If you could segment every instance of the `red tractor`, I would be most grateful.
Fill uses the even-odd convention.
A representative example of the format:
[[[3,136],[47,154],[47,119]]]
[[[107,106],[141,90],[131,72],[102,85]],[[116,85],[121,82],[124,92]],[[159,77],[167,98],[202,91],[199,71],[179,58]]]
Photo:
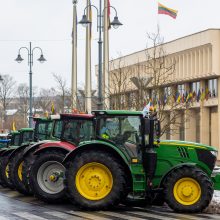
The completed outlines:
[[[67,154],[73,150],[78,146],[80,142],[91,141],[94,137],[94,116],[86,114],[61,114],[60,119],[60,123],[62,123],[62,130],[58,131],[56,129],[52,135],[60,139],[60,141],[54,141],[45,143],[38,145],[34,145],[27,150],[24,154],[23,159],[23,170],[22,172],[23,182],[26,188],[30,190],[37,197],[44,201],[52,203],[57,203],[61,201],[65,198],[64,186],[63,182],[65,170],[65,168],[62,163],[63,160]]]

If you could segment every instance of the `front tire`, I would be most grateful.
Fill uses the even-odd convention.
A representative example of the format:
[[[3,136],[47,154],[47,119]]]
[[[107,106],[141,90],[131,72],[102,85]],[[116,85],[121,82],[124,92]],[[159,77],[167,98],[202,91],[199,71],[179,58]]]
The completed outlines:
[[[203,211],[209,204],[212,198],[213,194],[213,188],[212,183],[209,178],[203,171],[196,167],[191,167],[185,166],[172,171],[167,177],[164,183],[165,191],[165,200],[170,207],[175,211],[185,213],[195,213]]]
[[[30,176],[27,176],[28,180],[29,187],[36,197],[48,203],[60,203],[64,201],[65,200],[65,196],[63,180],[64,178],[65,168],[62,164],[62,162],[66,154],[62,152],[53,150],[49,150],[45,152],[43,152],[36,157],[30,171]]]
[[[121,164],[117,161],[115,157],[108,153],[100,151],[87,151],[77,155],[74,159],[74,161],[70,161],[66,166],[68,168],[66,172],[65,186],[67,191],[67,195],[71,202],[77,205],[82,208],[91,210],[95,210],[106,209],[116,205],[122,200],[125,194],[126,188],[126,180],[125,173]]]

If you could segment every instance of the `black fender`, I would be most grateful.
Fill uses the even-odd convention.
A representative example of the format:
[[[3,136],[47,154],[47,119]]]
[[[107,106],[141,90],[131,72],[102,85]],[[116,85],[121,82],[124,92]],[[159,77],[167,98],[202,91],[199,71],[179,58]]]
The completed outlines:
[[[24,150],[23,158],[24,157],[30,153],[31,152],[33,152],[42,144],[49,142],[49,140],[43,140],[45,141],[40,141],[28,146],[28,148],[27,146]]]
[[[9,155],[9,159],[10,159],[16,155],[14,154],[16,154],[22,151],[27,147],[30,145],[23,145],[21,146],[20,146],[12,151],[13,152]]]
[[[1,155],[2,156],[7,156],[11,154],[15,149],[16,148],[8,148],[8,149],[4,151]]]
[[[9,149],[7,148],[4,148],[0,149],[0,156],[6,151]]]

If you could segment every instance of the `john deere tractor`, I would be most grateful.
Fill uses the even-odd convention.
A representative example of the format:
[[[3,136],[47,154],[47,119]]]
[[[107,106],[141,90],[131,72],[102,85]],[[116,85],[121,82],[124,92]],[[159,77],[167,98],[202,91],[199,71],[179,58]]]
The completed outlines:
[[[155,141],[160,135],[160,124],[156,117],[152,115],[147,117],[143,116],[142,112],[120,111],[95,111],[96,131],[96,137],[92,140],[80,143],[78,147],[67,155],[64,161],[66,169],[65,180],[66,194],[73,203],[78,205],[83,208],[97,210],[109,208],[125,201],[128,195],[141,199],[147,204],[151,203],[157,197],[164,201],[174,210],[178,212],[199,212],[206,208],[211,201],[214,189],[220,190],[220,175],[212,176],[212,172],[214,167],[217,155],[217,150],[213,147],[195,143],[176,141]]]
[[[12,133],[12,141],[10,146],[5,148],[1,149],[0,154],[0,182],[2,186],[6,186],[11,188],[15,188],[14,187],[9,177],[9,163],[11,158],[12,153],[20,146],[29,144],[33,139],[33,134],[34,130],[31,128],[23,128],[16,132]]]

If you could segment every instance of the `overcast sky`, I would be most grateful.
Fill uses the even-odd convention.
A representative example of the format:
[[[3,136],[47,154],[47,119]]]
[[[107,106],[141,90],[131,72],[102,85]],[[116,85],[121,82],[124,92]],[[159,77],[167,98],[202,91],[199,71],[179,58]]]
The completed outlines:
[[[29,46],[30,41],[36,46],[40,46],[43,50],[47,62],[41,64],[35,61],[33,68],[33,85],[39,87],[48,88],[56,85],[52,77],[52,73],[60,74],[68,81],[69,87],[71,80],[71,43],[72,21],[72,0],[0,0],[0,74],[8,74],[14,77],[17,83],[29,83],[29,79],[27,61],[27,55],[26,51],[22,51],[22,57],[25,59],[20,65],[14,61],[18,53],[18,49],[23,46]],[[119,19],[124,25],[116,30],[112,28],[110,31],[110,58],[117,58],[119,54],[126,55],[144,49],[146,46],[147,32],[155,32],[157,27],[157,23],[159,23],[162,35],[166,42],[181,37],[210,28],[220,28],[220,15],[219,11],[220,5],[220,0],[162,0],[158,2],[179,11],[176,20],[168,16],[157,14],[158,1],[154,0],[110,0],[112,6],[116,7]],[[78,25],[78,81],[80,86],[84,83],[85,41],[85,29]],[[93,67],[97,64],[98,60],[98,53],[96,25],[96,14],[94,10],[93,15],[93,19],[92,62]],[[79,0],[78,7],[78,20],[80,20],[87,0]],[[91,0],[92,4],[98,5],[100,0]],[[34,59],[39,58],[39,52],[35,50]],[[94,67],[93,70],[93,81],[95,81],[94,72]],[[111,15],[113,19],[114,14],[112,10]]]

